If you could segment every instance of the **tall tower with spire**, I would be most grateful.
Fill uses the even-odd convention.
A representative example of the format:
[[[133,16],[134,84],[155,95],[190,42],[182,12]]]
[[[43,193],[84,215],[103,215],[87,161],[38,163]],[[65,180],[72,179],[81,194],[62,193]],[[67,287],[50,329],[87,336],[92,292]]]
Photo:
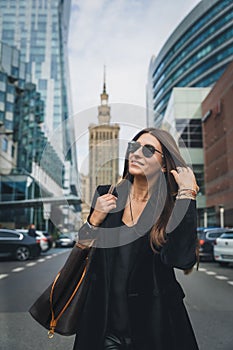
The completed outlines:
[[[108,103],[108,95],[106,89],[106,70],[104,66],[103,90],[100,96],[101,103],[98,107],[98,124],[91,124],[89,127],[89,174],[90,196],[89,200],[91,200],[96,187],[101,184],[116,184],[119,177],[119,132],[120,128],[118,124],[110,124],[111,116],[111,108]]]
[[[104,69],[103,86],[103,91],[100,96],[101,100],[101,104],[98,108],[98,120],[100,125],[107,124],[111,123],[110,122],[110,107],[108,104],[108,95],[106,91],[106,68],[104,65]]]

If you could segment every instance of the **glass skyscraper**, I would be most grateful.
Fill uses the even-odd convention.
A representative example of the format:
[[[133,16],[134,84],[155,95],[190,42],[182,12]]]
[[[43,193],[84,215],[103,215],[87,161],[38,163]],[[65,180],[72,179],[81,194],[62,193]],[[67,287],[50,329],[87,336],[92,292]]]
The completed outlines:
[[[210,87],[217,81],[227,66],[233,59],[233,0],[202,0],[183,20],[168,39],[158,54],[151,59],[148,76],[147,92],[148,126],[160,126],[172,92],[173,87]]]
[[[4,42],[20,50],[22,60],[29,63],[32,78],[32,82],[36,84],[41,97],[44,101],[45,115],[43,129],[49,140],[56,128],[61,126],[61,123],[65,120],[72,114],[71,109],[69,91],[69,80],[67,56],[67,42],[71,0],[0,0],[0,41]],[[60,134],[61,142],[65,150],[70,149],[71,137],[70,132],[65,126]]]

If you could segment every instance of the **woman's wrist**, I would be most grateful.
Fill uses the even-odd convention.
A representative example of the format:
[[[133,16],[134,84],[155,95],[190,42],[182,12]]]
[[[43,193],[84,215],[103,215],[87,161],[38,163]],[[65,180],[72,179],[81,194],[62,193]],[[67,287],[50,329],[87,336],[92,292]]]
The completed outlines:
[[[186,195],[178,195],[177,194],[176,199],[180,200],[178,199],[189,199],[196,200],[196,196]]]
[[[90,218],[88,221],[88,218],[86,222],[89,227],[90,228],[95,230],[98,229],[99,225],[95,225],[94,223],[90,222]]]
[[[191,199],[195,200],[197,195],[197,190],[192,188],[191,189],[191,185],[189,189],[188,187],[186,188],[179,188],[178,191],[176,198],[177,199]]]
[[[179,196],[183,195],[185,196],[190,195],[188,196],[196,197],[198,192],[197,191],[196,189],[192,188],[191,189],[191,185],[189,189],[188,187],[186,188],[179,188],[178,190],[178,194]]]

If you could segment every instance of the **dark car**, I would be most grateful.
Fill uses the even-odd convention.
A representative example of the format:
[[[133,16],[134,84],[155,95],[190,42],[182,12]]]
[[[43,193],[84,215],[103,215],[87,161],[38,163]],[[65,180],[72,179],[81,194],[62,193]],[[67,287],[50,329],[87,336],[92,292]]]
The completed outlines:
[[[67,235],[63,234],[60,234],[59,238],[57,239],[55,243],[56,247],[73,247],[75,244],[76,243],[74,239],[73,239]]]
[[[30,258],[39,256],[41,251],[40,246],[33,237],[27,236],[22,233],[15,230],[5,229],[0,229],[0,257],[10,257],[20,261],[24,261]]]
[[[200,260],[204,260],[213,261],[214,259],[214,245],[216,241],[217,238],[221,236],[222,233],[226,232],[227,228],[206,228],[202,227],[204,228],[198,228],[197,231],[197,236],[198,236],[200,251],[199,249]]]

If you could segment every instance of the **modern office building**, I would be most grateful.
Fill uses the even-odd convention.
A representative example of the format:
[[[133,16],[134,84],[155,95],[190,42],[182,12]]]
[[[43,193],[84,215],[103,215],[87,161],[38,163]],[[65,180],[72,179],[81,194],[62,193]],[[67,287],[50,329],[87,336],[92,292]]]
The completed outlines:
[[[49,142],[41,128],[44,117],[44,105],[40,94],[37,90],[36,85],[31,82],[30,71],[30,66],[22,61],[19,50],[0,42],[0,202],[6,202],[21,200],[28,200],[40,197],[42,189],[45,196],[62,195],[63,179],[63,164],[53,147]],[[0,210],[0,222],[4,227],[9,225],[19,227],[35,220],[40,221],[43,226],[43,210],[39,209],[35,210],[31,208],[16,208],[12,209],[5,206]],[[45,146],[48,151],[47,153],[46,162],[40,162]]]
[[[67,46],[71,0],[0,0],[0,40],[20,50],[22,61],[26,62],[31,75],[31,83],[35,84],[38,91],[44,104],[44,119],[41,127],[44,134],[63,163],[66,173],[64,177],[64,195],[74,194],[76,197],[78,193],[77,173],[78,173],[74,130],[72,114],[70,96],[68,60]],[[56,173],[60,176],[60,172],[56,172],[48,161],[53,153],[48,145],[46,149],[46,157],[42,159],[43,167],[51,168],[51,172]],[[64,212],[61,216],[69,216]],[[78,212],[79,208],[77,205],[76,209]]]
[[[233,101],[233,91],[232,87],[233,77],[233,63],[231,63],[202,103],[202,113],[203,141],[205,165],[206,206],[208,211],[213,213],[210,224],[214,223],[218,225],[233,227],[233,143],[233,125],[232,121]]]
[[[150,64],[148,73],[147,94],[147,121],[149,126],[160,126],[162,122],[173,87],[207,87],[212,86],[219,78],[229,63],[233,58],[233,0],[202,0],[184,19],[171,35],[157,55],[152,57]]]
[[[67,43],[71,0],[0,0],[0,40],[20,50],[22,60],[29,63],[32,80],[32,83],[36,84],[39,92],[44,103],[45,114],[43,126],[43,130],[48,138],[52,140],[53,133],[57,129],[56,134],[67,153],[67,149],[71,153],[72,133],[73,127],[69,130],[65,121],[68,117],[72,115],[69,92],[69,80],[67,47]],[[72,158],[71,154],[67,154],[67,158]],[[64,123],[64,127],[60,128],[62,123]],[[74,154],[73,158],[76,158]]]
[[[205,219],[206,211],[205,213],[206,205],[204,173],[204,159],[202,135],[202,113],[201,104],[209,92],[211,88],[193,88],[189,87],[187,88],[173,88],[161,127],[171,133],[175,138],[179,146],[181,153],[187,162],[192,168],[195,174],[199,188],[197,199],[198,219],[198,225],[203,226],[206,224]]]
[[[120,126],[117,124],[110,124],[111,115],[110,114],[110,107],[108,104],[108,95],[106,91],[105,80],[103,86],[103,91],[100,96],[101,98],[101,104],[98,108],[98,124],[91,124],[89,127],[89,194],[89,201],[92,197],[97,186],[101,184],[115,184],[118,182],[119,174],[119,134]]]

